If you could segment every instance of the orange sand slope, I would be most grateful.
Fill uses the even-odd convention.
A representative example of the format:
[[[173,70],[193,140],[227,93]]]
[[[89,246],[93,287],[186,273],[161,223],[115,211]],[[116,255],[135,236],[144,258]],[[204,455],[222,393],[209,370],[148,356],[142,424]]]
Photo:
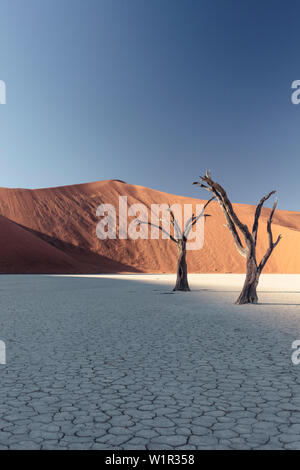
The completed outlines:
[[[135,203],[144,203],[148,208],[152,203],[160,204],[165,203],[196,204],[204,201],[168,194],[139,186],[135,186],[114,180],[85,184],[34,190],[0,188],[0,273],[85,273],[118,272],[173,272],[176,266],[176,245],[170,240],[99,240],[96,236],[96,226],[100,219],[96,214],[97,207],[102,203],[108,203],[118,207],[119,195],[128,197],[128,205]],[[237,252],[230,234],[224,226],[224,216],[217,203],[213,202],[206,211],[212,216],[205,219],[205,240],[203,249],[188,252],[188,264],[190,272],[201,272],[240,273],[245,271],[245,261]],[[274,251],[264,272],[281,273],[300,273],[300,212],[278,211],[274,215],[273,229],[274,237],[281,233],[283,238]],[[263,209],[260,221],[258,255],[262,255],[263,249],[267,247],[266,222],[270,209]],[[235,204],[235,208],[243,222],[252,226],[255,206]]]

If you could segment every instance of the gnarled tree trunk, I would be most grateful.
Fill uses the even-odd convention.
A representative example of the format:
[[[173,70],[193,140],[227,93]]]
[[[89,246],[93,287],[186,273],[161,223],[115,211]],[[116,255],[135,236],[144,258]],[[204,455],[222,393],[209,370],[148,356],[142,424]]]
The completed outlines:
[[[188,283],[187,274],[186,251],[186,241],[184,240],[178,240],[177,245],[178,250],[177,269],[177,275],[176,284],[173,290],[174,291],[190,291],[190,289]]]
[[[257,287],[259,280],[259,276],[260,274],[257,265],[256,260],[254,255],[247,258],[246,269],[247,269],[246,274],[244,285],[240,294],[238,298],[235,303],[238,304],[245,304],[249,303],[256,304],[258,301],[257,291]]]

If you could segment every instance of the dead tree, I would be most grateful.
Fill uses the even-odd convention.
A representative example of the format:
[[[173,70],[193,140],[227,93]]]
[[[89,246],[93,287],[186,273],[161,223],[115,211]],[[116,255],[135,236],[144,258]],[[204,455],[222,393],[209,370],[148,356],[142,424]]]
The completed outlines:
[[[215,200],[215,195],[209,200],[207,201],[203,208],[201,212],[198,216],[192,215],[185,225],[184,229],[182,230],[178,223],[172,210],[170,208],[169,210],[171,217],[170,222],[174,230],[174,236],[169,233],[163,228],[162,224],[157,225],[151,222],[145,222],[138,220],[139,224],[146,224],[157,228],[161,231],[168,235],[168,236],[177,246],[177,274],[176,283],[173,291],[190,291],[187,275],[186,249],[186,245],[190,231],[191,231],[193,226],[196,224],[200,217],[206,217],[209,215],[204,213],[205,209],[214,198]]]
[[[236,304],[258,303],[257,288],[260,275],[272,252],[282,238],[280,234],[275,242],[273,242],[272,228],[271,227],[273,217],[277,204],[277,198],[275,201],[269,216],[267,224],[267,228],[269,245],[261,261],[258,263],[256,257],[256,250],[259,219],[264,202],[268,200],[276,191],[272,191],[261,199],[256,208],[252,230],[251,232],[248,227],[240,221],[225,191],[222,186],[211,179],[211,175],[208,170],[205,176],[200,177],[201,181],[193,183],[205,189],[214,194],[225,215],[226,222],[226,226],[231,233],[236,247],[239,253],[246,258],[246,277],[244,285],[240,295],[237,300]],[[241,233],[244,239],[244,243],[242,243],[239,233]]]

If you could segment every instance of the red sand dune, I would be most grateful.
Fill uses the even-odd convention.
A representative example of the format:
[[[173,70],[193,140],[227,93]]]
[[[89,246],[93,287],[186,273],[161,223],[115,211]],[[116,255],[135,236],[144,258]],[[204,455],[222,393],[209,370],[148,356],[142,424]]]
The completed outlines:
[[[130,185],[117,180],[111,180],[85,184],[33,190],[0,188],[0,273],[90,273],[113,272],[173,272],[176,267],[176,246],[171,240],[99,240],[96,236],[96,227],[99,220],[95,211],[100,203],[109,203],[118,207],[118,195],[128,196],[128,204],[141,202],[149,207],[153,203],[183,204],[191,203],[196,204],[204,201],[169,194],[143,187]],[[224,216],[217,203],[213,201],[207,211],[212,215],[205,220],[205,240],[203,250],[188,252],[188,264],[190,272],[229,272],[238,273],[245,272],[245,261],[237,252],[230,234],[224,226]],[[281,273],[300,273],[300,213],[288,211],[276,211],[273,224],[274,237],[281,233],[283,238],[274,251],[264,272]],[[258,254],[261,255],[267,244],[266,222],[270,209],[263,209],[260,224]],[[250,205],[234,204],[242,221],[252,226],[255,207]]]

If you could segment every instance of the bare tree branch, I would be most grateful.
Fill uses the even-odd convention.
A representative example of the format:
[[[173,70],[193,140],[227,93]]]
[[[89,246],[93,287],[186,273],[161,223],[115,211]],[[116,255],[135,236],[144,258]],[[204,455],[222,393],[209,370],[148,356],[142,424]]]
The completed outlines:
[[[180,239],[181,239],[183,235],[182,233],[182,229],[180,228],[178,223],[172,210],[169,207],[168,211],[170,212],[172,220],[171,222],[174,228],[175,236],[175,238]]]
[[[179,241],[175,238],[169,233],[160,225],[152,224],[154,223],[147,221],[149,222],[142,221],[138,219],[137,218],[137,222],[140,224],[143,224],[155,227],[156,228],[157,228],[167,235],[170,239],[176,243]]]
[[[267,223],[267,229],[269,241],[269,246],[259,265],[257,265],[256,254],[256,248],[258,229],[258,224],[264,202],[270,198],[276,191],[272,191],[262,198],[259,202],[256,208],[253,226],[251,234],[247,225],[242,223],[234,210],[230,200],[229,200],[225,191],[221,185],[212,180],[210,172],[208,170],[204,176],[200,177],[202,182],[196,183],[201,187],[213,193],[216,197],[224,213],[227,224],[225,225],[230,231],[233,237],[234,242],[239,253],[247,259],[246,264],[247,269],[245,282],[241,293],[236,303],[240,304],[251,303],[257,303],[258,299],[256,290],[260,275],[273,250],[277,245],[282,237],[279,235],[275,243],[273,242],[272,227],[272,220],[277,204],[277,199],[275,201]],[[241,241],[238,230],[242,233],[246,246],[244,247]]]
[[[238,251],[243,257],[246,257],[249,250],[248,247],[243,246],[235,226],[231,219],[228,215],[226,211],[224,211],[225,217],[227,221],[227,225],[226,223],[225,226],[231,233],[233,238],[233,240]]]
[[[206,172],[206,175],[203,177],[200,176],[201,180],[206,181],[208,186],[196,182],[193,184],[197,184],[201,187],[213,193],[217,199],[224,213],[227,222],[226,226],[232,234],[235,245],[240,254],[245,258],[249,249],[249,240],[251,236],[246,226],[240,222],[234,211],[231,203],[229,200],[225,191],[221,186],[214,182],[211,178],[210,172]],[[236,224],[243,233],[244,237],[247,241],[246,246],[248,247],[244,247],[237,231]]]
[[[184,234],[185,238],[187,238],[193,226],[196,224],[200,217],[205,217],[210,215],[208,214],[204,214],[204,212],[206,208],[210,203],[212,201],[215,199],[215,196],[213,196],[206,202],[201,212],[198,216],[196,216],[193,214],[191,218],[187,221],[184,230]]]
[[[258,267],[259,272],[263,272],[262,271],[272,252],[282,238],[282,235],[280,234],[274,244],[273,239],[273,237],[271,225],[272,223],[274,213],[277,206],[277,200],[275,200],[274,204],[271,211],[267,224],[267,229],[269,242],[269,246],[267,250]]]
[[[204,181],[212,188],[213,192],[216,192],[216,196],[219,197],[225,210],[235,226],[239,228],[239,230],[243,233],[247,246],[251,239],[251,235],[246,225],[242,223],[238,217],[233,209],[231,202],[228,198],[226,192],[222,187],[222,186],[212,180],[208,171],[205,176],[201,178]]]
[[[252,235],[255,245],[257,241],[258,226],[258,223],[262,208],[265,201],[269,199],[272,195],[276,193],[275,189],[265,196],[261,198],[261,199],[256,209],[254,220],[252,231]]]

